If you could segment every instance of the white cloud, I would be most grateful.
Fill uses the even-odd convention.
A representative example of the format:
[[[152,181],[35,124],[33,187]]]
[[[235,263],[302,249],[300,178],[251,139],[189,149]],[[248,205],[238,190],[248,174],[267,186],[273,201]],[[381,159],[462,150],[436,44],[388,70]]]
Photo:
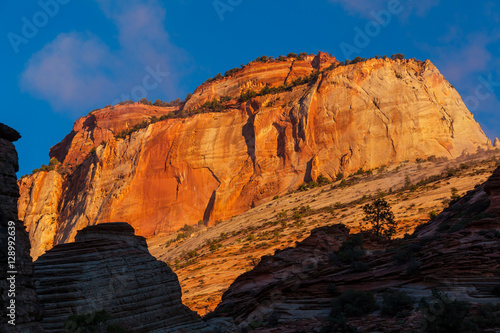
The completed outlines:
[[[144,77],[149,74],[145,67],[160,68],[162,72],[170,72],[169,76],[152,91],[148,91],[148,99],[180,97],[177,82],[182,74],[179,69],[186,58],[185,52],[172,44],[164,26],[166,11],[156,0],[145,1],[131,0],[96,0],[105,14],[117,27],[119,47],[111,50],[101,38],[90,33],[62,33],[31,57],[21,77],[21,89],[49,102],[54,109],[80,112],[96,106],[103,106],[128,95],[132,100],[132,90],[135,86],[142,85]]]
[[[500,61],[493,50],[497,47],[500,41],[500,31],[476,32],[465,35],[458,26],[451,26],[442,37],[438,38],[440,46],[430,46],[426,44],[420,44],[421,48],[434,55],[432,59],[440,71],[457,89],[468,108],[475,114],[489,137],[500,136],[493,131],[500,124],[497,116],[500,109],[500,73],[498,69]]]
[[[495,36],[478,33],[467,35],[464,43],[454,47],[450,45],[436,48],[439,58],[437,62],[440,66],[440,69],[450,81],[460,81],[475,73],[487,70],[492,59],[492,55],[488,48],[489,45],[497,40],[499,36]]]
[[[370,13],[373,11],[378,11],[383,9],[387,9],[388,3],[394,0],[359,0],[355,1],[349,0],[329,0],[330,2],[338,4],[344,8],[350,15],[358,15],[364,17],[371,17]],[[407,18],[411,14],[415,14],[418,16],[424,16],[432,8],[438,5],[440,0],[400,0],[398,1],[404,10],[402,16],[403,18]]]
[[[105,44],[96,37],[90,34],[68,33],[70,34],[60,34],[55,40],[48,44],[30,59],[26,68],[21,77],[21,86],[26,90],[38,96],[51,102],[56,108],[69,107],[76,105],[85,105],[90,97],[100,101],[104,96],[104,92],[113,85],[106,75],[106,70],[115,60]]]

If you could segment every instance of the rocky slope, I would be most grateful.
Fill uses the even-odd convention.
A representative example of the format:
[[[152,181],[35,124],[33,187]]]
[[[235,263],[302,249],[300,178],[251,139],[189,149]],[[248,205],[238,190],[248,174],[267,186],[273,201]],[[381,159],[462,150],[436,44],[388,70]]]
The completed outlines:
[[[1,246],[0,253],[0,293],[2,302],[0,325],[0,332],[43,332],[39,322],[42,316],[42,310],[38,303],[33,283],[33,267],[30,255],[30,244],[28,235],[22,222],[17,220],[17,200],[19,196],[16,174],[18,170],[18,156],[13,143],[20,138],[20,133],[0,122],[0,242]],[[11,251],[15,252],[15,260],[12,267],[8,266],[8,261],[10,264]],[[15,301],[14,306],[11,306],[11,300]],[[7,315],[13,314],[11,318]]]
[[[45,310],[42,325],[46,332],[76,331],[81,323],[76,316],[90,315],[89,325],[119,326],[129,332],[213,332],[194,312],[192,312],[181,303],[181,290],[176,276],[166,264],[157,260],[149,254],[144,237],[134,236],[134,230],[128,223],[107,223],[85,228],[78,232],[75,242],[56,246],[38,259],[35,264],[35,273],[36,287],[40,301]],[[99,321],[97,317],[101,311],[107,312],[106,320]]]
[[[353,234],[369,226],[364,224],[362,206],[383,194],[393,210],[397,224],[397,237],[402,238],[406,233],[412,234],[416,226],[428,222],[431,214],[441,211],[448,206],[452,195],[462,195],[485,182],[498,165],[500,154],[499,150],[463,159],[445,162],[410,162],[349,177],[345,185],[341,186],[339,181],[283,196],[209,228],[199,227],[189,235],[183,230],[169,235],[161,234],[148,238],[149,249],[153,256],[168,263],[178,276],[183,290],[183,303],[202,315],[214,310],[223,294],[238,276],[253,268],[263,255],[271,255],[277,250],[281,250],[305,239],[314,228],[342,222]],[[414,185],[406,185],[407,179]]]
[[[55,244],[71,241],[79,228],[105,221],[130,221],[139,234],[148,237],[155,234],[173,232],[185,224],[195,224],[200,220],[209,225],[218,220],[224,220],[265,202],[275,195],[281,195],[322,174],[332,179],[340,172],[353,173],[361,168],[368,169],[431,156],[453,158],[476,151],[477,147],[488,148],[490,143],[454,88],[448,83],[430,61],[375,59],[344,66],[325,54],[303,59],[268,62],[253,62],[231,75],[200,85],[188,102],[177,110],[149,107],[138,116],[139,105],[107,108],[93,112],[76,123],[73,132],[50,152],[62,162],[63,177],[54,171],[38,173],[20,180],[19,216],[25,221],[36,257]],[[156,122],[122,139],[111,136],[132,123],[127,120],[147,117],[155,112],[167,114],[175,113],[177,118]],[[245,102],[236,98],[240,93],[265,87],[274,88],[288,84],[294,77],[303,77],[311,72],[319,75],[307,82],[252,98]],[[215,98],[222,98],[223,112],[198,113],[199,108]]]
[[[436,328],[447,320],[446,315],[453,319],[451,324],[463,329],[468,324],[467,332],[494,332],[500,329],[500,307],[491,307],[486,303],[498,303],[500,299],[498,288],[500,281],[500,213],[498,209],[500,185],[500,166],[487,182],[453,203],[432,221],[417,229],[413,236],[407,239],[390,242],[368,234],[360,234],[366,254],[352,258],[357,243],[344,225],[335,225],[314,230],[308,238],[297,245],[263,258],[253,270],[238,277],[225,294],[212,316],[231,316],[242,329],[254,332],[318,332],[323,326],[324,332],[346,331],[347,325],[357,328],[361,332],[388,331],[413,332],[427,326]],[[369,291],[375,294],[375,300],[382,312],[372,309],[363,315],[347,315],[352,309],[343,308],[348,319],[339,317],[332,309],[332,301],[340,299],[355,307],[362,308],[363,304],[354,302],[352,292],[343,293],[350,289],[363,292]],[[397,317],[383,312],[388,290],[392,293],[403,292],[412,299],[403,307],[393,298],[399,313]],[[444,292],[449,296],[440,296],[436,304],[418,302],[424,297],[430,298],[434,287]]]

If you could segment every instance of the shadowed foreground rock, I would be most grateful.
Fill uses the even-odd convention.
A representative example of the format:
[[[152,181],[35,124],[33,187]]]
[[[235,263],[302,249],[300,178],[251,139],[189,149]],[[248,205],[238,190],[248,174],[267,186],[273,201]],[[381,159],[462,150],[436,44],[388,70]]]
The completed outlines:
[[[30,243],[28,235],[22,222],[17,220],[17,200],[19,196],[19,190],[17,186],[18,157],[13,142],[20,138],[20,133],[0,122],[0,242],[1,246],[0,253],[0,282],[1,304],[0,332],[43,332],[39,323],[42,313],[37,301],[32,279],[33,275],[33,267],[30,255]],[[8,273],[8,241],[15,241],[15,274]],[[6,323],[12,318],[7,317],[7,308],[11,299],[15,299],[15,326]],[[9,297],[10,282],[5,278],[15,275],[15,297]],[[8,238],[11,231],[15,231],[14,238]],[[14,224],[14,229],[9,229],[9,221]]]
[[[71,331],[76,329],[76,324],[67,318],[71,315],[92,314],[104,310],[110,316],[105,325],[118,325],[130,332],[211,332],[210,328],[197,315],[181,303],[181,290],[177,277],[167,265],[149,254],[144,237],[134,235],[134,230],[128,223],[107,223],[85,228],[77,234],[75,242],[56,246],[38,259],[35,264],[35,279],[40,301],[45,309],[45,316],[42,325],[46,332],[60,332],[64,329]]]
[[[404,240],[387,241],[366,233],[361,235],[366,254],[349,263],[345,259],[346,253],[352,256],[352,252],[339,251],[343,242],[349,238],[349,231],[343,224],[315,229],[308,238],[291,248],[280,251],[271,256],[265,256],[253,270],[238,277],[222,297],[222,301],[210,316],[230,316],[243,331],[262,332],[319,332],[331,319],[332,301],[347,290],[372,291],[380,310],[384,293],[388,290],[404,292],[414,300],[403,317],[382,316],[380,311],[348,318],[347,322],[361,332],[414,332],[422,327],[436,325],[436,317],[418,309],[419,300],[430,297],[434,287],[449,295],[449,304],[460,306],[467,304],[475,311],[488,303],[494,304],[499,302],[498,286],[500,282],[500,188],[500,168],[498,168],[488,181],[454,202],[432,221],[416,229],[414,235]],[[481,322],[482,327],[465,332],[498,332],[500,328],[499,306],[494,311],[483,311],[491,319],[496,315],[496,322]],[[334,329],[322,332],[342,332]],[[467,303],[454,303],[450,300],[454,300]],[[455,321],[463,319],[459,315]]]

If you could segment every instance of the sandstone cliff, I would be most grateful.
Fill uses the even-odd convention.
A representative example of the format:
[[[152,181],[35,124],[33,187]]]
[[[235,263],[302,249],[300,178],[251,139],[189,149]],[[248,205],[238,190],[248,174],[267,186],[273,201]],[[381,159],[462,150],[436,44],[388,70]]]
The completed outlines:
[[[212,332],[206,324],[197,315],[181,303],[181,291],[177,277],[166,264],[157,260],[149,254],[144,237],[135,236],[133,228],[126,223],[108,223],[85,228],[78,233],[74,243],[58,245],[39,258],[35,264],[35,272],[36,288],[45,313],[42,325],[46,332],[76,331],[80,324],[78,320],[68,319],[71,315],[90,315],[105,311],[109,316],[106,322],[100,324],[108,326],[117,325],[129,332]]]
[[[387,290],[404,292],[414,300],[404,315],[393,317],[376,312],[348,318],[348,324],[362,332],[419,332],[425,324],[437,330],[437,321],[443,313],[446,304],[460,304],[465,310],[465,303],[453,303],[453,301],[470,303],[472,308],[489,303],[496,303],[500,300],[498,292],[500,265],[500,214],[499,208],[500,166],[488,181],[454,203],[433,220],[417,229],[414,235],[405,240],[389,241],[362,233],[363,244],[366,254],[350,264],[345,261],[345,254],[352,255],[352,247],[339,251],[347,239],[353,239],[345,225],[337,225],[319,228],[313,231],[310,237],[297,244],[295,248],[289,248],[270,256],[265,256],[253,270],[238,277],[223,296],[222,301],[210,316],[231,316],[240,327],[256,332],[297,332],[297,326],[305,332],[317,332],[329,323],[333,300],[346,290],[372,291],[380,308],[384,294]],[[421,297],[430,297],[434,287],[450,295],[440,305],[440,311],[419,308],[418,304]],[[493,332],[500,329],[500,314],[498,305],[495,310],[485,310],[490,321],[480,321],[477,330],[469,327],[468,332]],[[446,313],[457,322],[465,320],[461,315]],[[362,303],[352,305],[362,307]]]
[[[51,150],[51,156],[63,161],[63,175],[40,173],[20,180],[19,213],[30,233],[35,258],[53,245],[71,241],[79,228],[105,221],[131,221],[138,234],[145,236],[177,230],[186,223],[193,224],[201,220],[210,225],[217,220],[225,220],[316,178],[320,173],[332,179],[340,172],[348,173],[430,156],[453,158],[491,145],[456,91],[443,77],[430,61],[374,59],[345,66],[339,65],[335,58],[321,54],[301,60],[289,59],[271,62],[253,62],[233,74],[201,85],[186,104],[175,108],[115,106],[96,111],[77,121],[72,133]],[[151,116],[160,113],[182,117],[155,122],[121,140],[114,137],[117,132]],[[224,112],[198,112],[204,103],[215,98],[223,99]],[[273,93],[267,93],[244,102],[238,99],[239,93],[282,86]],[[289,85],[293,80],[313,73],[319,75],[302,84]]]
[[[0,292],[2,303],[0,326],[0,332],[43,332],[39,322],[42,316],[42,312],[38,303],[33,283],[33,267],[30,255],[30,244],[28,235],[22,222],[17,220],[17,200],[19,196],[19,190],[16,183],[16,173],[18,169],[18,156],[13,143],[20,138],[19,133],[6,125],[0,123],[0,242],[1,246],[0,253],[0,261],[2,266],[0,270]],[[13,246],[15,253],[15,260],[12,267],[7,266],[10,250],[9,245]],[[14,313],[9,309],[11,300],[15,300]],[[8,323],[11,319],[15,326]],[[7,314],[13,314],[13,317],[8,317]],[[16,295],[9,295],[12,291]],[[12,275],[15,279],[11,280]]]

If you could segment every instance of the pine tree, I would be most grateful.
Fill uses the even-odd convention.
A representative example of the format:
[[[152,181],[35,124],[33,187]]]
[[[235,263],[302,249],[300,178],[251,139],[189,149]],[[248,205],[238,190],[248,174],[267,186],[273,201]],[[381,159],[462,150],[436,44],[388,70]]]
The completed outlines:
[[[373,203],[363,206],[363,210],[365,214],[364,221],[373,223],[372,230],[378,236],[382,235],[386,237],[391,238],[396,232],[396,223],[394,219],[394,215],[392,211],[390,206],[385,199],[381,198],[377,198]]]

